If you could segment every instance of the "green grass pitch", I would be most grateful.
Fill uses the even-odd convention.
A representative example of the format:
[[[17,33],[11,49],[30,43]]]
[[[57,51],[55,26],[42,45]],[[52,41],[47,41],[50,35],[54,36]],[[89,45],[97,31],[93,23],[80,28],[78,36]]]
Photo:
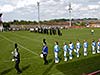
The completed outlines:
[[[100,54],[91,55],[91,43],[92,39],[95,39],[97,41],[100,36],[100,29],[98,28],[94,28],[95,32],[94,35],[91,35],[91,29],[85,28],[83,29],[76,29],[62,30],[63,35],[62,36],[54,35],[51,36],[51,35],[42,34],[34,33],[28,31],[24,31],[6,32],[0,32],[0,75],[17,75],[14,66],[15,63],[11,61],[12,57],[12,55],[11,53],[14,49],[14,44],[15,42],[19,44],[19,50],[21,57],[20,68],[21,68],[23,72],[19,75],[82,75],[84,73],[90,73],[97,70],[100,70]],[[68,60],[68,62],[65,62],[63,59],[63,52],[62,48],[63,46],[63,42],[67,42],[68,45],[71,40],[75,45],[77,39],[79,39],[82,45],[84,39],[87,40],[89,45],[88,50],[88,56],[86,57],[83,56],[83,48],[81,48],[80,53],[82,55],[78,59],[73,51],[74,58],[72,60]],[[49,46],[49,51],[48,58],[49,64],[47,65],[43,65],[43,59],[40,58],[39,54],[41,53],[42,43],[43,38],[45,38],[47,42],[48,48]],[[58,41],[61,49],[59,55],[60,59],[60,63],[56,64],[54,62],[54,55],[53,50],[54,42],[57,41]]]

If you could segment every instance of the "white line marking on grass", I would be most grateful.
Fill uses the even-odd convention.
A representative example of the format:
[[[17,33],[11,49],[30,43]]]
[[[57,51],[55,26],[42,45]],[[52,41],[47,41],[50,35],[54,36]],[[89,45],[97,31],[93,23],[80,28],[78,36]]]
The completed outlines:
[[[32,51],[29,49],[25,47],[18,43],[19,46],[24,49],[30,52],[35,55],[39,56],[39,54],[35,53],[37,52]],[[15,42],[6,37],[2,35],[0,35],[2,37],[6,40],[10,42],[15,43]]]
[[[1,39],[0,42],[4,40],[5,39]]]
[[[20,35],[15,33],[14,35],[13,33],[13,35],[23,38],[33,41],[36,41],[41,42],[38,40],[34,40],[30,38],[23,35]],[[51,45],[51,46],[53,45],[49,44],[47,45]]]
[[[33,41],[40,41],[38,40],[34,40],[30,38],[23,35],[20,35],[16,33],[13,33],[15,34],[11,34],[22,38],[23,38]]]

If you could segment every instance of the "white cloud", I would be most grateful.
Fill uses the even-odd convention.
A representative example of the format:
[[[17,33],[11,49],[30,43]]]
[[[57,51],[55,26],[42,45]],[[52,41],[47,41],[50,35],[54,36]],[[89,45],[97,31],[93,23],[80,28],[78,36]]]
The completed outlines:
[[[80,4],[71,3],[72,9],[72,11],[76,11],[79,10],[82,5]],[[64,8],[68,10],[69,9],[69,5],[68,5]]]
[[[100,4],[100,0],[98,3]]]
[[[39,0],[19,0],[17,3],[16,8],[19,8],[31,5],[36,5],[38,1],[39,3]]]
[[[91,10],[95,10],[100,8],[100,5],[88,5],[88,8]]]
[[[86,0],[89,2],[98,2],[100,0]]]
[[[57,4],[57,2],[53,0],[46,0],[48,1],[44,1],[43,4],[46,5],[53,5]]]
[[[74,10],[78,10],[81,6],[81,4],[72,4],[73,11]]]
[[[0,9],[0,11],[3,12],[10,12],[14,10],[16,8],[14,6],[10,5],[7,4],[7,5],[0,6],[1,11]]]
[[[40,2],[40,14],[41,20],[56,18],[60,18],[63,17],[68,18],[69,16],[68,11],[69,5],[68,7],[70,1],[72,5],[72,17],[77,18],[88,17],[92,17],[90,16],[95,14],[95,16],[99,17],[100,17],[99,14],[100,16],[100,13],[97,12],[100,12],[100,1],[98,0],[85,0],[87,1],[83,0],[0,0],[0,12],[3,12],[4,13],[3,18],[5,20],[10,20],[17,19],[22,20],[20,19],[25,20],[23,19],[28,20],[37,20],[37,2]]]
[[[89,9],[86,7],[82,7],[78,10],[87,11]]]
[[[11,12],[15,10],[16,9],[30,6],[31,5],[37,5],[37,2],[41,1],[39,0],[9,0],[11,1],[11,5],[10,3],[2,5],[1,7],[0,5],[1,12]],[[14,5],[13,6],[13,4],[14,4]]]

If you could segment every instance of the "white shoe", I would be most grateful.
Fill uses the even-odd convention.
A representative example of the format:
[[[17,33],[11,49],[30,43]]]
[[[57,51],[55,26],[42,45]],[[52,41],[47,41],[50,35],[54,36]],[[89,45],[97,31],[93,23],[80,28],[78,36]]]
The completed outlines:
[[[86,52],[85,54],[84,52],[84,56],[87,56]]]
[[[72,57],[69,57],[69,59],[72,59]]]
[[[100,53],[100,51],[97,51],[97,53]]]
[[[78,59],[79,55],[77,55],[77,57]]]
[[[65,58],[64,61],[67,61],[67,58]]]
[[[96,54],[96,52],[92,52],[92,54]]]
[[[59,63],[60,62],[56,60],[55,63]]]

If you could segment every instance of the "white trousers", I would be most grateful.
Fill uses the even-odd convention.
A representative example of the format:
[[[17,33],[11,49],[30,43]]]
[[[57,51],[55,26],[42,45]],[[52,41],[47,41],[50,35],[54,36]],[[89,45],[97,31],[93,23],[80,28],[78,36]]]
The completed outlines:
[[[73,58],[72,54],[72,50],[69,50],[69,59],[72,59]]]
[[[67,61],[67,55],[66,57],[67,51],[64,51],[64,61]]]
[[[64,57],[66,57],[67,51],[64,51]]]
[[[84,48],[84,56],[87,56],[87,48]]]
[[[96,53],[95,48],[96,47],[92,46],[92,54],[95,54]]]
[[[58,53],[59,52],[54,52],[55,56],[55,63],[58,63],[59,62]]]
[[[79,48],[75,49],[77,50],[76,53],[77,57],[79,57]]]
[[[97,53],[100,53],[100,46],[97,46]]]

